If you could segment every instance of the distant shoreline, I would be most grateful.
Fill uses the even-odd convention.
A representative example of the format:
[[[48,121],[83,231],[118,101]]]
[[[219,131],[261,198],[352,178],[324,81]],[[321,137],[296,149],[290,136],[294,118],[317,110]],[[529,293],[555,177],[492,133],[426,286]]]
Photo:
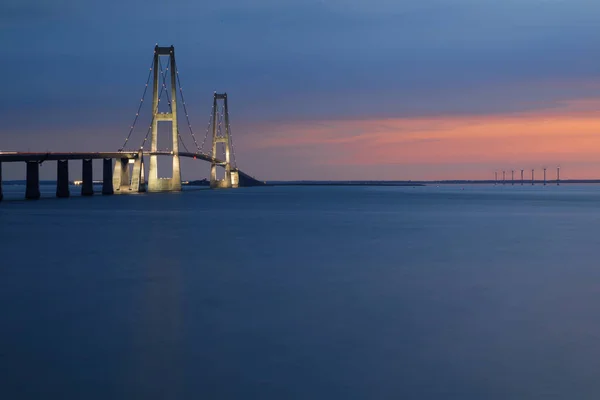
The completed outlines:
[[[512,181],[507,181],[503,183],[500,181],[496,182],[493,180],[436,180],[434,181],[266,181],[266,185],[277,186],[416,186],[439,185],[459,185],[478,184],[495,185],[500,186],[513,185]],[[600,179],[594,180],[560,180],[558,184],[600,184]],[[546,185],[557,185],[557,180],[546,180]],[[535,180],[534,185],[544,185],[544,180]],[[514,180],[515,186],[521,186],[521,181]],[[531,180],[527,181],[523,181],[523,185],[531,185]]]
[[[481,184],[503,186],[521,186],[521,181],[505,181],[505,184],[500,181],[496,182],[493,180],[445,180],[423,181],[378,181],[374,180],[340,181],[316,181],[305,180],[301,181],[266,181],[265,186],[401,186],[416,187],[432,185],[474,185]],[[560,180],[559,184],[600,184],[600,179],[594,179],[582,180],[572,179],[570,180]],[[194,181],[185,181],[181,184],[185,186],[209,186],[208,180],[196,180]],[[4,180],[1,184],[5,186],[18,185],[26,185],[26,180]],[[56,185],[56,181],[48,180],[40,180],[40,185]],[[547,180],[546,185],[557,185],[557,180]],[[535,180],[534,185],[544,185],[544,180]],[[531,186],[532,182],[525,180],[522,185]],[[94,181],[94,185],[102,185],[102,181]],[[73,181],[69,185],[76,185]]]

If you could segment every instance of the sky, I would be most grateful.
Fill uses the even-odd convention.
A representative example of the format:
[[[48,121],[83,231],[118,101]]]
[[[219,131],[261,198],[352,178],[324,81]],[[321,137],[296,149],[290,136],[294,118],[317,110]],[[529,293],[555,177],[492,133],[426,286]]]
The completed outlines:
[[[0,98],[0,151],[115,151],[121,147],[135,115],[150,66],[154,45],[175,46],[177,63],[193,130],[199,141],[205,136],[214,91],[228,93],[236,162],[241,169],[263,180],[324,179],[491,179],[495,170],[560,168],[562,178],[600,178],[600,54],[597,45],[600,35],[600,2],[591,0],[230,0],[222,2],[191,0],[104,0],[3,0],[0,4],[0,32],[2,91]],[[183,179],[207,177],[210,165],[187,159],[182,166]],[[150,120],[150,109],[144,109],[130,143],[141,144]],[[23,179],[25,167],[20,164],[3,166],[3,179]],[[195,147],[183,119],[179,129],[188,148]],[[54,179],[56,166],[42,165],[42,178]]]

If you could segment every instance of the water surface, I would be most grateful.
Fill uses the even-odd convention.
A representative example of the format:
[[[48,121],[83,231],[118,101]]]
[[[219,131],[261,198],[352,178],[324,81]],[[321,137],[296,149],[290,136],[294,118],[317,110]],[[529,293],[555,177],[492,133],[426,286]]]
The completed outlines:
[[[163,399],[167,398],[354,399],[443,398],[470,399],[543,398],[597,398],[600,394],[600,262],[600,186],[564,186],[318,187],[266,187],[219,191],[201,190],[180,193],[25,201],[15,200],[0,202],[0,399],[66,399]],[[19,199],[22,193],[4,186],[6,198]]]

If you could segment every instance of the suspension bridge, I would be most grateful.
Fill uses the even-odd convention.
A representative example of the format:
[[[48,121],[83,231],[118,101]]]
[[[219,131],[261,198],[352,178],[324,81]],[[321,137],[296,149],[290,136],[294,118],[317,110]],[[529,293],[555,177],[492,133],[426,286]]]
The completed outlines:
[[[143,92],[133,121],[123,144],[116,152],[0,152],[0,201],[2,197],[2,163],[11,162],[26,162],[26,199],[40,199],[39,165],[50,160],[57,162],[56,197],[70,197],[69,174],[69,160],[82,160],[81,195],[86,196],[94,195],[92,159],[103,159],[103,172],[102,195],[148,192],[173,192],[182,190],[180,161],[182,157],[210,162],[210,187],[224,189],[245,186],[256,186],[264,184],[240,170],[236,163],[229,116],[227,93],[214,93],[212,109],[203,140],[199,143],[191,125],[179,74],[176,63],[174,46],[162,47],[156,45]],[[139,119],[151,79],[153,88],[152,93],[152,115],[151,120],[140,146],[132,149],[130,143]],[[180,100],[186,118],[187,129],[195,147],[190,151],[183,140],[178,123],[178,104]],[[166,149],[158,149],[160,122],[171,123],[171,147]],[[172,173],[170,178],[159,177],[158,164],[158,156],[171,158],[172,162]],[[145,172],[145,158],[149,159],[148,178],[146,183]],[[217,167],[224,169],[224,177],[217,179]],[[211,149],[205,149],[210,133]],[[167,64],[163,68],[162,58],[168,58]],[[150,139],[150,148],[146,149],[148,139]],[[184,151],[179,150],[180,143]]]

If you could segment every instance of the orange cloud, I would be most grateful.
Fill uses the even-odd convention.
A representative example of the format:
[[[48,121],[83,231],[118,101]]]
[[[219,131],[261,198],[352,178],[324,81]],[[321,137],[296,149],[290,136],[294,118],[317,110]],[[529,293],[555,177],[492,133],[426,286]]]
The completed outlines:
[[[263,149],[276,148],[280,151],[290,148],[320,149],[326,147],[321,163],[328,166],[389,165],[496,164],[501,168],[527,168],[543,164],[556,165],[594,163],[600,152],[600,99],[581,99],[562,103],[552,108],[529,112],[498,115],[448,116],[405,118],[318,121],[281,124],[263,126],[261,137],[253,146]]]

